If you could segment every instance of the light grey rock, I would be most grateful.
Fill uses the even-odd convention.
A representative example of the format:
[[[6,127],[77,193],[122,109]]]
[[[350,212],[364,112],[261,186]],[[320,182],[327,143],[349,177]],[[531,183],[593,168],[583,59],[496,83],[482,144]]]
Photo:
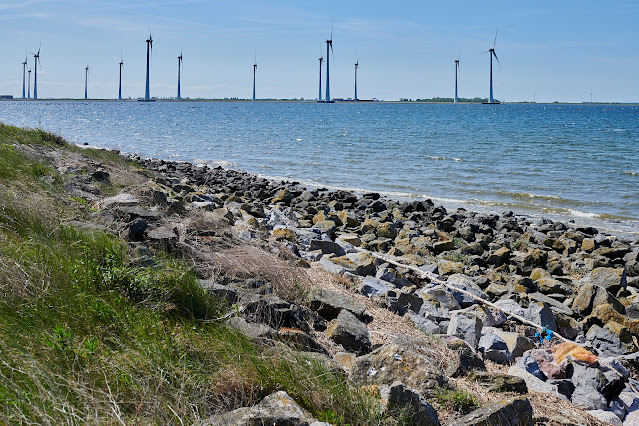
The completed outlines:
[[[509,351],[511,352],[513,359],[520,357],[527,351],[535,347],[535,343],[530,339],[524,336],[519,333],[513,332],[506,332],[501,330],[497,330],[496,334],[503,339],[506,343]]]
[[[503,309],[512,313],[520,316],[524,316],[525,310],[515,301],[511,299],[501,299],[493,303],[497,306]]]
[[[386,281],[393,284],[396,287],[400,288],[405,287],[410,285],[410,281],[399,274],[398,272],[391,268],[387,267],[380,267],[377,271],[375,278]]]
[[[542,302],[532,302],[529,306],[525,311],[524,316],[527,319],[535,323],[543,326],[551,330],[556,331],[558,330],[556,320],[553,313],[548,305]]]
[[[458,337],[467,342],[471,348],[476,349],[481,333],[483,325],[481,320],[477,316],[460,311],[452,311],[450,322],[448,326],[447,333],[449,335]]]
[[[507,364],[512,361],[512,357],[511,353],[508,349],[506,342],[496,334],[490,333],[482,336],[479,341],[478,347],[478,351],[483,352],[484,358],[500,364]]]
[[[419,313],[422,305],[423,305],[423,299],[418,295],[410,291],[404,291],[400,289],[395,289],[387,292],[386,297],[386,301],[389,309],[401,315],[403,315],[410,311],[414,313]]]
[[[523,378],[525,380],[527,387],[529,391],[534,391],[544,393],[548,393],[559,396],[565,399],[563,395],[559,394],[556,387],[552,385],[541,380],[520,367],[516,365],[512,365],[508,370],[508,374],[519,377]]]
[[[445,333],[447,329],[447,323],[445,327],[443,323],[439,323],[433,320],[422,315],[417,314],[410,312],[408,314],[412,322],[422,331],[427,334],[438,334]]]
[[[517,360],[516,364],[518,367],[542,381],[546,381],[546,376],[541,370],[537,362],[533,357],[528,354],[524,354],[522,357]]]
[[[591,326],[586,335],[587,344],[593,348],[598,355],[606,357],[613,356],[623,355],[627,354],[627,351],[622,344],[617,336],[609,331],[596,325]]]
[[[334,262],[327,257],[323,256],[319,261],[319,265],[326,271],[330,273],[337,274],[343,274],[347,272],[353,272],[353,270],[350,270]]]
[[[606,411],[602,409],[595,410],[587,410],[587,413],[591,415],[601,421],[614,426],[622,426],[623,424],[616,414],[609,411]]]
[[[391,290],[395,288],[395,286],[389,282],[370,276],[366,276],[364,279],[360,288],[360,292],[365,295],[371,297],[384,297]]]
[[[316,421],[308,412],[301,407],[284,391],[278,391],[266,397],[259,403],[252,407],[244,407],[219,415],[214,416],[199,424],[203,425],[226,426],[275,425],[286,425],[307,426]]]
[[[448,284],[468,292],[484,300],[490,300],[489,296],[484,292],[481,289],[470,277],[462,274],[453,274],[448,278],[447,283]],[[458,291],[453,291],[453,295],[463,309],[464,308],[479,303],[474,298]]]
[[[572,403],[588,410],[607,410],[607,402],[604,396],[591,386],[577,385],[572,395]]]

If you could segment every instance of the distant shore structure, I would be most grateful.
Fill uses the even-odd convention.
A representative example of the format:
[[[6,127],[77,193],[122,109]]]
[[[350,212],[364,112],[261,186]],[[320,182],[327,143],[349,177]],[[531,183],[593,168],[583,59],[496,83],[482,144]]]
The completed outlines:
[[[23,78],[22,95],[22,99],[25,99],[25,87],[26,89],[25,82],[27,63],[27,57],[25,53],[25,59],[23,63],[22,62],[23,68]]]
[[[322,102],[322,64],[324,60],[322,52],[322,50],[320,47],[319,69],[319,87],[318,102]]]
[[[181,100],[181,72],[183,56],[181,51],[179,56],[177,57],[178,61],[178,75],[177,94],[177,100]]]
[[[123,61],[123,57],[121,54],[121,60],[119,64],[119,82],[118,99],[121,100],[122,100],[122,74],[124,62]]]
[[[85,84],[84,99],[87,100],[88,98],[88,90],[87,92],[88,82],[89,66],[87,65],[85,69]]]
[[[494,55],[501,69],[501,66],[499,60],[495,52],[495,48],[497,35],[497,31],[496,31],[494,40],[493,47],[487,51],[482,53],[489,53],[490,61],[490,89],[489,100],[488,104],[499,104],[499,101],[495,102],[493,95],[493,63],[492,59]]]
[[[455,63],[455,90],[454,103],[458,103],[459,102],[458,93],[458,75],[460,68],[460,58],[461,52],[458,57],[459,58],[454,61]]]
[[[326,91],[325,102],[330,103],[332,102],[330,94],[330,59],[329,55],[333,52],[333,26],[332,26],[330,38],[326,42],[326,49],[327,53],[326,62]],[[328,51],[330,47],[330,52]]]
[[[354,96],[354,100],[356,101],[358,100],[357,89],[357,71],[359,66],[359,62],[357,57],[356,59],[356,63],[354,65],[355,69]]]
[[[40,48],[39,48],[37,53],[35,54],[32,53],[34,57],[34,95],[33,99],[38,99],[37,92],[37,67],[38,63],[40,60]]]
[[[256,77],[257,61],[255,56],[255,60],[253,66],[253,89],[252,100],[255,101],[256,99]]]
[[[151,32],[149,33],[149,37],[146,41],[147,47],[146,70],[146,83],[145,96],[144,101],[151,101],[150,90],[150,55],[152,48],[153,41]]]

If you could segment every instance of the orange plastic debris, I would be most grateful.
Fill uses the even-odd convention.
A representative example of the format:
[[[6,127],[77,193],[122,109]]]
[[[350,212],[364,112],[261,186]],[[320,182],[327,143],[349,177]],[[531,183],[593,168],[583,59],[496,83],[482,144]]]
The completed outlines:
[[[566,342],[554,346],[550,349],[553,355],[554,361],[557,364],[561,363],[563,360],[569,356],[571,356],[577,360],[590,364],[593,364],[598,361],[598,357],[580,346],[574,343],[570,342]]]

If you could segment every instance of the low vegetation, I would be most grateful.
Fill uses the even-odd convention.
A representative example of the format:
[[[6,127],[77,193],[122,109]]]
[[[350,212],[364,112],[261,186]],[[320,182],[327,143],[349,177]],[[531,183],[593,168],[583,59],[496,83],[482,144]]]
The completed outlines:
[[[60,138],[45,132],[0,125],[0,374],[0,423],[141,423],[182,424],[204,419],[215,413],[255,403],[275,390],[284,390],[317,418],[339,424],[378,424],[396,421],[382,418],[376,398],[360,394],[340,372],[333,371],[320,362],[278,344],[260,346],[219,321],[231,310],[199,287],[194,266],[157,252],[152,266],[140,266],[125,241],[94,227],[77,225],[91,213],[84,205],[64,194],[64,177],[43,161],[24,155],[22,145],[73,150]],[[110,162],[110,155],[92,153],[93,158]]]

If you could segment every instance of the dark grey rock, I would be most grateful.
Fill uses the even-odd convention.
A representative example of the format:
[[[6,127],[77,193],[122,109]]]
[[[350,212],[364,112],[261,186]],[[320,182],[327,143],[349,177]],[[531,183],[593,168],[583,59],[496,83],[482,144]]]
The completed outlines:
[[[128,231],[128,236],[130,240],[135,241],[142,241],[144,238],[146,230],[148,227],[147,221],[141,218],[137,218],[131,222],[127,225]]]
[[[344,248],[338,244],[332,241],[321,240],[319,239],[315,239],[310,241],[309,251],[320,250],[324,254],[334,254],[337,256],[342,256],[346,254]]]
[[[546,381],[546,376],[541,370],[536,360],[532,356],[525,354],[516,361],[516,365],[528,373],[543,381]]]
[[[542,302],[535,302],[530,304],[528,308],[525,310],[524,317],[529,320],[545,327],[556,332],[558,328],[555,317],[550,308],[546,303]]]
[[[407,416],[411,424],[423,426],[439,426],[440,424],[437,412],[431,404],[423,398],[415,391],[407,387],[399,381],[392,384],[390,387],[388,399],[389,405],[400,410],[407,410]]]
[[[480,337],[483,325],[481,320],[477,316],[460,311],[453,311],[451,317],[447,331],[447,335],[455,336],[467,342],[472,349],[476,348]]]
[[[327,330],[328,337],[335,342],[343,346],[346,350],[361,354],[370,352],[371,346],[368,329],[365,324],[358,320],[349,310],[342,309],[336,319],[331,322]]]
[[[490,300],[489,296],[469,277],[462,274],[453,274],[447,279],[447,284],[464,290],[484,300]],[[472,305],[478,303],[475,299],[463,293],[457,291],[453,291],[453,295],[463,309],[464,308]]]
[[[360,292],[365,295],[371,297],[383,297],[391,290],[395,288],[395,286],[387,281],[375,278],[371,276],[366,276],[364,279],[360,288]]]
[[[575,386],[570,379],[554,379],[552,380],[548,380],[547,383],[551,385],[556,386],[558,392],[563,395],[569,400],[570,400],[575,389]]]
[[[534,425],[532,406],[526,397],[520,397],[519,398],[505,399],[499,402],[487,405],[474,411],[463,417],[455,420],[455,425],[464,426],[485,426],[489,425],[494,426],[530,426]]]
[[[606,357],[610,356],[623,355],[627,354],[627,350],[625,349],[618,336],[605,329],[595,325],[591,326],[586,335],[587,344],[593,348],[598,355]]]
[[[480,339],[478,345],[478,351],[483,353],[484,358],[500,364],[506,364],[511,362],[513,358],[511,353],[508,348],[506,342],[496,334],[492,333],[484,334]]]
[[[330,321],[336,318],[339,314],[341,310],[345,309],[349,311],[359,319],[363,318],[366,307],[363,303],[361,303],[354,298],[346,294],[323,289],[316,289],[310,293],[310,308],[315,311],[325,319]]]

